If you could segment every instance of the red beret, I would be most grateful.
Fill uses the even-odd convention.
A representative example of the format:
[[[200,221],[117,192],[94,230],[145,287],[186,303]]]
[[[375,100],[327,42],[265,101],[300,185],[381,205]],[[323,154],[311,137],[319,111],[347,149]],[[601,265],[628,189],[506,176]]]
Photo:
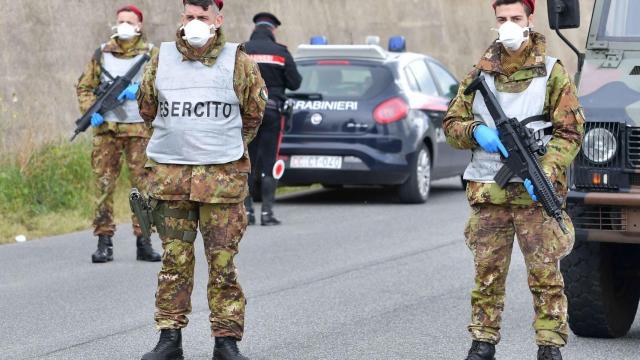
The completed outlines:
[[[222,0],[213,0],[214,4],[215,3],[219,10],[223,10],[222,9],[224,5],[224,1]],[[184,0],[183,1],[183,5],[186,5],[186,1]]]
[[[143,14],[141,10],[137,7],[133,5],[126,5],[117,10],[116,14],[118,14],[124,11],[128,11],[132,12],[138,16],[140,22],[143,22]]]
[[[520,0],[531,9],[531,10],[532,15],[535,11],[535,1],[537,0]],[[494,0],[493,5],[494,11],[496,7],[496,1]]]

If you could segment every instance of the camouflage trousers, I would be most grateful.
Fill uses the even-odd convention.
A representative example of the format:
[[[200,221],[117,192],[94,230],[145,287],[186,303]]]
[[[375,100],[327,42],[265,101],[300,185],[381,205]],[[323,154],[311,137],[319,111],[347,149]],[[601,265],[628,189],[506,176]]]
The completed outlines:
[[[94,223],[94,235],[104,235],[113,236],[116,226],[114,221],[113,196],[124,158],[129,169],[129,180],[132,186],[144,191],[146,190],[147,171],[144,166],[147,160],[146,149],[149,139],[141,137],[117,137],[110,133],[93,135],[92,166],[96,181],[97,195],[97,202]],[[142,235],[137,219],[132,213],[132,219],[135,237]]]
[[[195,264],[194,249],[195,236],[198,226],[202,235],[209,273],[207,290],[212,336],[219,337],[229,336],[238,339],[242,339],[244,328],[244,318],[246,301],[241,287],[238,281],[234,258],[238,251],[238,245],[246,229],[248,221],[243,203],[223,204],[207,204],[189,201],[160,201],[154,210],[154,220],[162,241],[163,249],[162,268],[158,276],[158,287],[156,295],[156,308],[155,321],[158,329],[177,329],[186,327],[188,323],[187,315],[192,311],[191,298],[194,282],[194,268]]]
[[[517,206],[481,204],[472,206],[472,212],[465,230],[466,243],[473,253],[475,266],[475,287],[471,294],[472,320],[468,328],[473,339],[496,344],[500,341],[500,332],[501,316],[504,308],[505,286],[515,235],[525,260],[528,274],[528,284],[532,294],[535,313],[533,325],[536,332],[536,344],[542,345],[565,346],[568,336],[567,313],[567,301],[564,291],[564,282],[559,266],[559,261],[570,252],[574,243],[574,229],[569,217],[565,214],[565,222],[569,228],[571,234],[565,235],[555,220],[547,216],[540,206]]]

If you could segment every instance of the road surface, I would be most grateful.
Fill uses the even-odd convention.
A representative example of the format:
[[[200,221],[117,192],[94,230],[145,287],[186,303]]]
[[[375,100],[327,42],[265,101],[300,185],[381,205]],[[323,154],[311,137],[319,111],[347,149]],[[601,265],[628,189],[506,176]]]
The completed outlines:
[[[241,344],[242,351],[252,359],[463,359],[470,344],[466,326],[470,318],[469,292],[473,283],[472,257],[464,244],[462,230],[470,209],[456,180],[437,183],[426,205],[399,205],[391,193],[380,190],[322,190],[287,196],[276,209],[285,225],[273,228],[251,227],[243,240],[237,263],[242,283],[248,298],[245,339]],[[0,359],[138,359],[155,345],[158,336],[153,326],[154,295],[159,264],[135,262],[135,243],[128,225],[120,227],[115,238],[115,262],[103,265],[92,265],[89,258],[96,245],[89,231],[0,247]],[[503,340],[497,348],[497,359],[535,359],[536,348],[531,327],[533,312],[521,255],[516,246],[507,288],[508,295],[503,323]],[[207,269],[199,239],[195,289],[189,327],[182,333],[186,359],[211,359],[213,344],[210,335],[205,290]],[[627,337],[611,340],[582,339],[572,336],[564,352],[565,359],[640,359],[640,317]]]

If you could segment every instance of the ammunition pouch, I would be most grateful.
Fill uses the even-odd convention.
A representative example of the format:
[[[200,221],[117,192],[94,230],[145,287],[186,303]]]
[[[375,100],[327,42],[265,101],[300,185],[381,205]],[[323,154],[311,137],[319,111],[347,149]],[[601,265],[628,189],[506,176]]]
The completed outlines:
[[[197,236],[197,231],[182,231],[166,226],[165,218],[179,219],[192,221],[196,221],[200,218],[197,210],[174,209],[167,207],[167,202],[155,199],[151,199],[150,203],[153,220],[157,230],[161,237],[165,237],[173,239],[177,239],[186,242],[193,243]]]

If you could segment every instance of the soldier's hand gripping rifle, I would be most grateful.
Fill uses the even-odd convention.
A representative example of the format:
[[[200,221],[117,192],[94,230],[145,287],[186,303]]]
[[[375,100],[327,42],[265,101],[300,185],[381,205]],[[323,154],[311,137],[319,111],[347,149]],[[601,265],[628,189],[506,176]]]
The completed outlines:
[[[96,92],[97,98],[96,102],[75,122],[76,128],[70,141],[74,140],[78,134],[87,130],[91,124],[91,118],[94,113],[99,113],[101,116],[108,112],[116,109],[122,105],[124,101],[117,99],[120,95],[131,83],[140,70],[150,58],[146,53],[127,72],[124,76],[118,76],[105,86],[98,88]]]
[[[151,227],[153,223],[152,218],[152,210],[150,205],[144,197],[137,188],[132,188],[130,193],[129,200],[131,209],[137,218],[142,232],[142,236],[149,242],[151,234]]]
[[[500,139],[507,150],[509,156],[502,160],[506,163],[500,170],[494,179],[501,188],[505,187],[511,178],[517,176],[523,179],[530,179],[535,189],[535,194],[547,214],[558,222],[563,232],[567,235],[568,229],[562,218],[562,202],[559,198],[551,182],[542,169],[538,161],[538,157],[546,154],[546,148],[537,142],[532,131],[522,124],[515,118],[508,118],[501,107],[496,98],[487,85],[484,76],[480,75],[471,83],[464,93],[468,95],[476,91],[480,92],[498,130]]]

